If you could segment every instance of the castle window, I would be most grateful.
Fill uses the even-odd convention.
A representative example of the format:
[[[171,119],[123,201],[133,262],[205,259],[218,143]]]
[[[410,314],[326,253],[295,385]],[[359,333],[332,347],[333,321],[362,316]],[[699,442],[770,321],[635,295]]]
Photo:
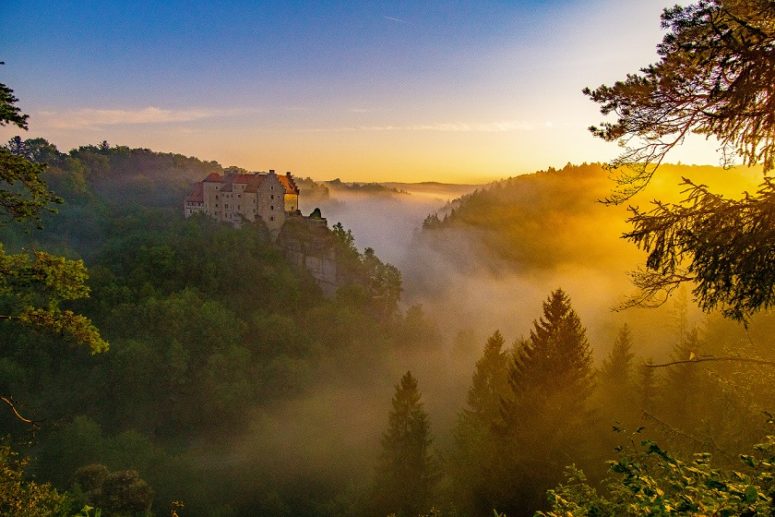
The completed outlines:
[[[274,206],[272,206],[271,205],[270,210],[274,210]]]
[[[216,193],[215,199],[218,199],[218,195]]]
[[[270,218],[270,221],[274,221],[274,217],[272,215]]]

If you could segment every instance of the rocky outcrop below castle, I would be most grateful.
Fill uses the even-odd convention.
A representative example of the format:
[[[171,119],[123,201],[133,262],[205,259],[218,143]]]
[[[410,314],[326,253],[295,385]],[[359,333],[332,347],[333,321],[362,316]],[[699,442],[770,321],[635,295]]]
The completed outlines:
[[[340,285],[338,274],[336,246],[336,238],[327,227],[327,220],[320,215],[320,211],[316,210],[309,216],[303,216],[298,212],[287,217],[276,242],[283,252],[289,262],[297,267],[305,269],[310,273],[327,296],[333,296]]]

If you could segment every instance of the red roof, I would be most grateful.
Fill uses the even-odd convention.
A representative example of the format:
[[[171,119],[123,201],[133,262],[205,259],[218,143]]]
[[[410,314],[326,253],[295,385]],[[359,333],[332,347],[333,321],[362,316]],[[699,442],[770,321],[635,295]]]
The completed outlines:
[[[298,195],[299,193],[298,187],[296,186],[295,182],[290,174],[284,176],[280,175],[277,176],[284,189],[286,194],[294,194]]]
[[[198,182],[193,184],[193,192],[186,197],[185,200],[187,202],[192,202],[203,203],[204,200],[203,195],[203,182]]]
[[[220,175],[217,173],[211,173],[202,182],[195,184],[195,191],[185,199],[191,201],[203,202],[203,189],[202,184],[205,182],[224,183],[223,192],[231,192],[233,184],[246,184],[244,192],[251,193],[257,192],[258,187],[268,175],[264,173],[238,174],[230,174]],[[276,175],[286,194],[299,194],[299,189],[289,172],[286,176]]]

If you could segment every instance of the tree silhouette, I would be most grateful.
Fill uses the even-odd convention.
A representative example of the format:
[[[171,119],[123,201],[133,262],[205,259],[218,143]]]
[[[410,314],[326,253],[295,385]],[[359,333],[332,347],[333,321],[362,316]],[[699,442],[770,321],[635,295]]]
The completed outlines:
[[[620,203],[645,188],[669,151],[681,144],[690,132],[714,137],[720,142],[725,164],[738,154],[746,165],[762,164],[765,173],[775,168],[775,5],[770,0],[700,0],[693,4],[664,9],[661,25],[668,31],[657,48],[661,60],[612,85],[583,90],[592,100],[600,104],[603,115],[616,114],[618,121],[589,128],[595,136],[620,143],[626,151],[611,163],[618,186],[608,202]],[[644,269],[632,275],[641,292],[626,305],[662,303],[675,288],[685,282],[696,282],[693,294],[704,311],[720,307],[726,316],[740,320],[775,304],[775,185],[767,176],[757,192],[738,200],[725,199],[685,179],[685,199],[679,204],[656,203],[651,210],[632,209],[633,231],[624,235],[649,254]]]
[[[375,489],[375,503],[382,516],[392,512],[402,516],[413,517],[429,508],[432,486],[436,477],[429,450],[431,442],[429,422],[420,402],[421,397],[416,379],[412,376],[411,372],[407,372],[395,388],[387,431],[382,435],[382,452],[380,456],[377,471]]]
[[[489,513],[492,509],[491,502],[496,498],[492,493],[493,487],[497,485],[497,470],[491,467],[499,462],[498,449],[496,442],[498,438],[492,430],[502,422],[500,407],[502,398],[508,394],[508,365],[510,356],[503,350],[504,338],[497,330],[487,341],[481,358],[477,361],[467,399],[467,407],[461,412],[454,434],[454,449],[449,462],[449,468],[452,479],[454,497],[459,508],[465,514],[480,514]]]
[[[541,506],[544,491],[560,480],[564,466],[570,462],[583,462],[590,453],[589,443],[595,433],[588,400],[594,387],[590,347],[584,329],[567,296],[561,289],[556,289],[543,304],[543,315],[535,321],[528,340],[524,340],[518,347],[509,372],[510,394],[502,400],[503,422],[499,430],[503,471],[499,475],[503,478],[500,499],[491,502],[495,508],[509,515],[530,515]]]
[[[71,338],[74,342],[85,345],[94,353],[105,351],[108,345],[88,318],[62,307],[64,303],[89,297],[85,264],[80,260],[72,260],[39,251],[33,253],[7,254],[0,242],[0,322],[14,323]],[[41,176],[46,167],[30,160],[26,156],[13,153],[8,147],[0,147],[0,217],[4,216],[11,221],[39,220],[39,213],[51,203],[61,201],[48,188]],[[5,84],[0,83],[0,127],[11,123],[22,129],[27,129],[27,115],[23,114],[15,104],[18,100]],[[35,423],[19,413],[11,396],[4,394],[0,397],[18,419],[26,423]],[[0,390],[8,390],[7,386],[3,383]]]

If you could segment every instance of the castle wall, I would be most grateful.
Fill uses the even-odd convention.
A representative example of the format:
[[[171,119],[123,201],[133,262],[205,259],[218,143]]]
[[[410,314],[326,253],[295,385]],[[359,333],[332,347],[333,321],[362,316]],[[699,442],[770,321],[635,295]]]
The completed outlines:
[[[284,195],[284,188],[274,173],[270,173],[264,179],[257,188],[257,195],[256,202],[257,214],[264,221],[272,236],[276,237],[285,222],[285,212],[283,199]]]

